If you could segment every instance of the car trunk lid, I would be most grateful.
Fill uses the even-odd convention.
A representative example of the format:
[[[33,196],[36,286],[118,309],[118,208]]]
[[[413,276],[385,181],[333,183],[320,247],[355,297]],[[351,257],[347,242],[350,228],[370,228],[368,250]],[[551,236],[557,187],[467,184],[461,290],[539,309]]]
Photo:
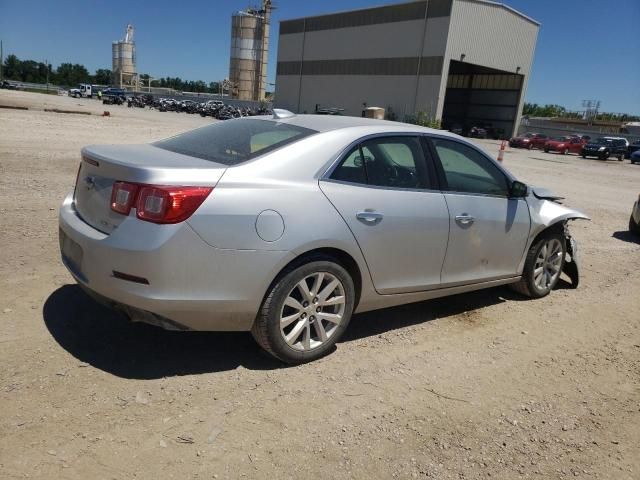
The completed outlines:
[[[111,193],[114,182],[121,181],[141,184],[158,185],[202,186],[214,187],[222,176],[227,167],[221,164],[172,152],[150,145],[102,145],[85,147],[82,151],[82,160],[78,174],[74,196],[74,202],[77,213],[88,224],[104,233],[111,234],[126,217],[111,209]]]

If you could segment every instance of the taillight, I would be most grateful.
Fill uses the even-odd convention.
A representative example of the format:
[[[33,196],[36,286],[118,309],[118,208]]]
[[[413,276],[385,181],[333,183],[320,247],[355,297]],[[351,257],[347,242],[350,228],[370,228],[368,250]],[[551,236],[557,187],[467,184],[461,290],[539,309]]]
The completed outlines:
[[[136,196],[138,189],[137,185],[125,182],[115,182],[113,185],[111,197],[111,209],[124,215],[128,215],[135,202]]]
[[[179,223],[190,217],[212,191],[212,187],[170,186],[141,185],[124,182],[115,182],[112,191],[111,206],[112,210],[125,215],[129,214],[131,208],[136,207],[136,215],[139,219],[155,223],[166,224]]]

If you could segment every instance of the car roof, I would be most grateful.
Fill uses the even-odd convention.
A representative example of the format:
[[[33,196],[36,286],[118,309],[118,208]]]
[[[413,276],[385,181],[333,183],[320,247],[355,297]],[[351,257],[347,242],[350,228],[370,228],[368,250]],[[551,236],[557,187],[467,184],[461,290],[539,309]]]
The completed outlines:
[[[400,122],[373,119],[369,118],[334,115],[322,115],[302,114],[283,118],[275,118],[272,116],[255,116],[250,118],[275,121],[282,123],[293,125],[321,132],[325,132],[347,128],[360,127],[371,127],[377,130],[381,128],[388,128],[392,131],[404,130],[406,131],[424,133],[434,133],[455,136],[444,130],[438,130]]]

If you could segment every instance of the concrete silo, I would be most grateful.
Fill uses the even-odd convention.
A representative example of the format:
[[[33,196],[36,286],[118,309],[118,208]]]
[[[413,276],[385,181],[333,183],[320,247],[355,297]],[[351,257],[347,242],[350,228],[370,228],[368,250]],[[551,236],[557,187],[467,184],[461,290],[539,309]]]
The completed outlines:
[[[243,100],[263,100],[265,96],[269,41],[270,19],[272,7],[271,0],[264,0],[261,9],[249,9],[238,12],[232,16],[231,44],[230,67],[229,79],[232,87],[231,92],[233,97]]]
[[[136,71],[136,57],[134,37],[134,27],[129,24],[126,29],[125,39],[112,43],[112,72],[114,85],[122,88],[131,87],[137,89],[138,85],[138,75]]]

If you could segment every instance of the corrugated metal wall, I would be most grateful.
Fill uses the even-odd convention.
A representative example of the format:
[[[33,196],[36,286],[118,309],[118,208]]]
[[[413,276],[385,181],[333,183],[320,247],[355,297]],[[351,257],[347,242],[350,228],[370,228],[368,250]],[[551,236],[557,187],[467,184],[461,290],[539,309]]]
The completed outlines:
[[[417,110],[441,118],[450,60],[460,60],[460,54],[465,53],[464,61],[508,72],[518,73],[528,79],[538,28],[536,23],[503,5],[481,0],[423,0],[415,2],[280,22],[280,31],[275,105],[297,111],[312,111],[315,103],[327,107],[343,107],[351,114],[358,114],[364,102],[384,107],[391,106],[399,113],[414,114]]]
[[[523,76],[523,83],[517,107],[517,114],[514,124],[519,125],[523,100],[525,95],[539,29],[538,23],[501,4],[479,0],[455,0],[453,4],[449,36],[444,62],[445,66],[443,82],[441,86],[440,97],[445,98],[447,70],[451,60],[460,61],[471,64],[485,66],[507,72],[517,73]],[[437,114],[442,116],[442,109]]]

